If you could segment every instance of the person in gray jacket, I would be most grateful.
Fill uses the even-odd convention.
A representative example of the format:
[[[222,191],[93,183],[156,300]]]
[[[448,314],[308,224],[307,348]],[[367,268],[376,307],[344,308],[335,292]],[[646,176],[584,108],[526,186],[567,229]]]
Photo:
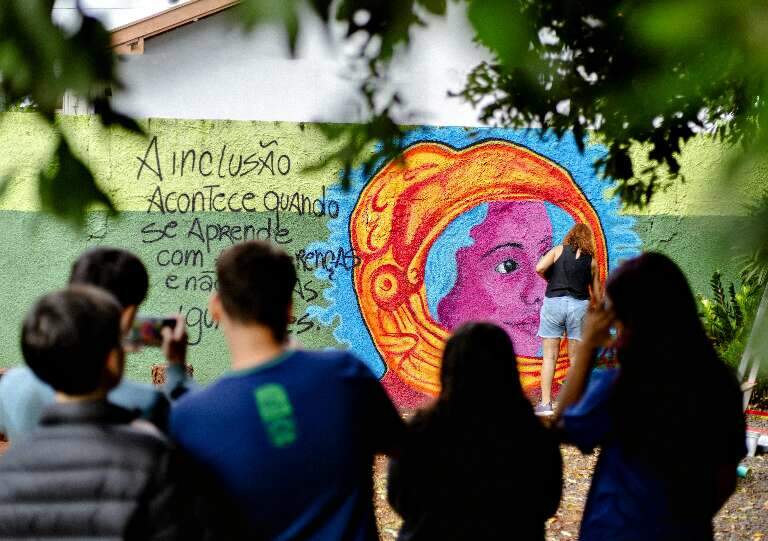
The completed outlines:
[[[146,540],[172,540],[194,538],[182,530],[189,522],[184,515],[186,506],[181,499],[174,455],[170,444],[158,429],[146,421],[135,421],[136,414],[108,402],[107,395],[120,381],[124,365],[120,322],[122,307],[109,292],[90,286],[74,286],[44,296],[31,309],[23,323],[21,343],[26,363],[38,378],[51,386],[55,393],[55,403],[44,410],[39,427],[14,445],[0,459],[0,539],[12,538]]]

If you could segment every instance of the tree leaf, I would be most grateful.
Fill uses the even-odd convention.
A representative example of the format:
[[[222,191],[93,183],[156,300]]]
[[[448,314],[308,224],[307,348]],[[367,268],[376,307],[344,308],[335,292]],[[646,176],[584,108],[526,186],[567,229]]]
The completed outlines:
[[[447,5],[447,0],[417,0],[418,4],[425,8],[430,12],[436,15],[444,15],[446,11]]]
[[[110,198],[100,189],[88,167],[77,157],[72,153],[68,144],[62,135],[59,141],[52,163],[39,173],[39,197],[44,210],[69,222],[78,227],[82,227],[85,221],[86,211],[93,205],[105,206],[113,215],[116,210]]]
[[[511,2],[507,0],[474,0],[469,3],[468,17],[476,33],[477,40],[490,49],[496,54],[500,62],[508,68],[519,66],[527,51],[530,38],[517,2]]]
[[[116,125],[136,134],[145,135],[144,129],[140,126],[136,120],[112,109],[110,102],[107,97],[97,97],[92,100],[94,111],[100,118],[103,125],[107,127]]]

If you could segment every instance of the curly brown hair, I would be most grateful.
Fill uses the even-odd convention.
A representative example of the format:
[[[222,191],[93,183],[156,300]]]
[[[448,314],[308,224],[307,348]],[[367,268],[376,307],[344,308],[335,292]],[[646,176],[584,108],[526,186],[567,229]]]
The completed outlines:
[[[594,256],[595,252],[595,245],[593,233],[589,225],[582,223],[576,223],[570,230],[565,237],[563,243],[564,246],[572,246],[573,248],[591,256]]]

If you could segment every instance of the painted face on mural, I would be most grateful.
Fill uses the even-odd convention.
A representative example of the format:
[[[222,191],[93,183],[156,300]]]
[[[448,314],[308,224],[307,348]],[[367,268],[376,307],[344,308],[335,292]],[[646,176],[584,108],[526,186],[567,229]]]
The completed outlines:
[[[540,340],[536,336],[539,323],[539,314],[547,283],[535,273],[535,266],[539,258],[552,247],[552,227],[543,202],[493,202],[488,204],[488,212],[485,220],[471,229],[472,245],[459,249],[456,254],[457,278],[454,288],[438,303],[438,318],[450,331],[469,320],[482,320],[494,322],[506,330],[513,342],[517,355],[533,356],[538,353]]]

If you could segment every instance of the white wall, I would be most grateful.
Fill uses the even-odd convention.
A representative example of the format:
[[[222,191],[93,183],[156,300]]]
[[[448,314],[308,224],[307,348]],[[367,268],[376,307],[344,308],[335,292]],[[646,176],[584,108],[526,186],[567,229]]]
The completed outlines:
[[[296,58],[290,58],[280,28],[265,27],[248,34],[243,32],[228,13],[222,13],[146,41],[144,55],[124,57],[119,72],[127,88],[114,94],[113,104],[117,109],[138,117],[154,117],[261,120],[351,122],[361,120],[363,114],[347,64],[349,47],[342,44],[339,35],[344,29],[335,28],[329,37],[320,22],[309,15],[304,16]],[[486,57],[486,53],[474,44],[463,6],[450,3],[447,18],[430,17],[428,28],[414,30],[410,50],[396,61],[391,76],[392,87],[400,92],[406,104],[396,120],[401,123],[444,125],[477,125],[477,114],[470,106],[446,95],[448,89],[459,90],[469,69]]]
[[[109,29],[124,25],[187,1],[183,0],[174,1],[170,0],[55,0],[52,14],[53,22],[66,28],[78,27],[79,21],[79,16],[77,12],[78,1],[82,10],[88,14],[97,18]]]

